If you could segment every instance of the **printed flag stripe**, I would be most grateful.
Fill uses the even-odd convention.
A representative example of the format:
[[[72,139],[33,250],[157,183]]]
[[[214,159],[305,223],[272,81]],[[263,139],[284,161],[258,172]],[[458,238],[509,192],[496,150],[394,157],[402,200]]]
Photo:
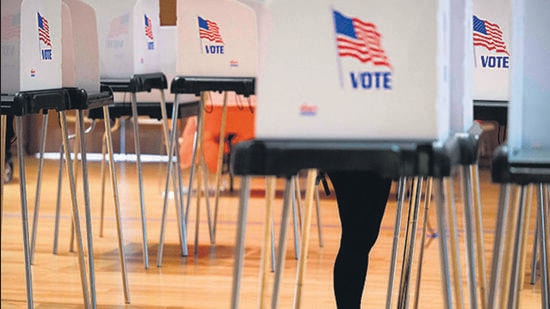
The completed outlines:
[[[375,65],[391,67],[389,60],[381,44],[381,35],[377,30],[375,24],[364,21],[358,18],[349,18],[337,11],[333,11],[337,41],[338,52],[340,57],[352,57],[364,63],[371,62]]]
[[[43,42],[46,46],[52,47],[50,38],[48,21],[38,13],[37,14],[38,18],[38,22],[39,40]]]
[[[491,51],[500,52],[504,53],[509,54],[506,48],[506,45],[502,37],[503,34],[498,24],[489,22],[489,21],[480,19],[474,15],[473,18],[473,38],[474,46],[480,46],[485,48]]]
[[[199,36],[202,40],[202,38],[207,39],[214,42],[224,44],[223,40],[219,32],[219,29],[218,24],[209,20],[198,17],[199,31]]]
[[[152,25],[151,19],[146,15],[144,15],[145,21],[145,35],[151,40],[155,39],[154,38],[153,36]]]

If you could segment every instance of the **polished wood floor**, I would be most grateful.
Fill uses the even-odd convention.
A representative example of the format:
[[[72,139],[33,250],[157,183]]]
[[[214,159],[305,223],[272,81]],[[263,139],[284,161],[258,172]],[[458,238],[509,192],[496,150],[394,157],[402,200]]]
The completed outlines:
[[[89,169],[93,225],[97,299],[99,308],[228,308],[230,300],[238,202],[238,194],[224,191],[221,199],[216,246],[210,246],[204,203],[201,207],[198,248],[194,247],[196,210],[194,201],[189,214],[188,239],[189,256],[181,257],[173,202],[169,207],[162,267],[157,267],[157,253],[159,240],[165,171],[165,163],[144,163],[145,196],[150,267],[145,270],[142,255],[142,242],[137,181],[134,162],[117,163],[127,265],[129,276],[130,304],[125,304],[118,255],[115,220],[112,199],[106,201],[104,236],[99,237],[101,184],[99,162],[90,162]],[[64,180],[61,208],[61,221],[58,254],[52,253],[58,170],[58,160],[46,160],[40,205],[36,250],[32,270],[35,308],[83,308],[76,253],[70,251],[71,211],[68,186]],[[320,248],[316,219],[313,220],[310,249],[303,293],[303,308],[335,308],[332,290],[332,267],[338,245],[340,230],[335,199],[321,195],[321,225],[324,245]],[[22,308],[26,307],[25,282],[21,235],[21,223],[18,176],[17,172],[14,181],[4,187],[1,241],[1,308]],[[255,178],[252,183],[253,194],[250,203],[247,227],[244,269],[241,286],[241,308],[256,308],[258,304],[258,288],[261,245],[263,237],[264,199],[261,193],[265,179]],[[395,213],[395,200],[391,198],[382,226],[380,237],[372,253],[364,298],[364,308],[383,308],[386,293]],[[439,269],[438,245],[433,233],[435,226],[435,211],[431,208],[429,214],[430,237],[426,238],[419,308],[443,308]],[[481,169],[481,180],[486,261],[489,266],[493,241],[498,187],[490,182],[488,171]],[[280,308],[290,308],[293,300],[295,273],[297,262],[294,255],[292,229],[289,229],[288,253],[281,292]],[[530,268],[526,266],[519,308],[540,308],[540,280],[534,285],[529,284]],[[34,211],[37,167],[37,159],[27,156],[27,184],[30,219]],[[530,261],[534,223],[531,219],[525,265]],[[278,194],[275,212],[276,232],[278,228],[281,199]],[[459,220],[461,241],[464,235],[462,221]],[[108,186],[107,197],[112,195]],[[237,178],[234,186],[240,186]],[[280,181],[278,188],[283,189]]]

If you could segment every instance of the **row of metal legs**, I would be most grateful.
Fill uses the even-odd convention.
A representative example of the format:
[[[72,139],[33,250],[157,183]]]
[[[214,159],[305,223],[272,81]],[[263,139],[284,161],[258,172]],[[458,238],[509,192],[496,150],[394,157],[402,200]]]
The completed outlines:
[[[527,196],[527,185],[512,188],[511,184],[502,184],[500,190],[497,218],[497,226],[493,251],[492,270],[489,297],[488,308],[517,308],[519,303],[519,292],[521,288],[522,279],[521,272],[524,261],[523,255],[530,208]],[[537,252],[540,259],[541,279],[541,308],[549,308],[550,304],[549,258],[550,246],[548,221],[550,217],[549,208],[549,191],[548,186],[540,183],[536,185],[537,206],[536,211],[537,219],[534,246],[539,249],[533,251],[533,259],[537,259]],[[533,266],[532,271],[537,268]]]
[[[187,239],[187,233],[188,215],[191,204],[191,199],[195,177],[197,175],[196,226],[194,244],[194,254],[198,255],[198,232],[200,216],[201,190],[202,182],[200,181],[204,180],[205,191],[207,207],[207,214],[211,241],[213,236],[211,221],[211,215],[209,197],[208,175],[203,156],[201,155],[202,149],[202,141],[203,123],[204,112],[202,107],[204,104],[204,94],[203,92],[199,106],[199,112],[197,118],[197,129],[193,139],[192,160],[189,178],[188,189],[186,203],[180,204],[178,211],[178,222],[180,237],[182,237],[181,245],[182,249],[182,256],[188,256]],[[171,130],[168,137],[168,148],[172,150],[168,154],[168,169],[165,187],[167,190],[169,183],[168,174],[171,173],[173,149],[176,148],[176,160],[178,163],[175,168],[181,173],[179,162],[178,136],[177,123],[173,121]],[[161,268],[163,255],[165,226],[167,210],[167,200],[165,195],[161,220],[161,227],[157,260],[157,266]],[[178,96],[176,93],[173,106],[173,115],[175,115],[179,109],[179,101]],[[198,153],[199,155],[199,164],[202,169],[202,173],[195,174],[195,164]],[[180,180],[179,190],[183,202],[183,185]]]
[[[27,306],[29,308],[34,308],[34,304],[32,280],[32,271],[31,266],[28,224],[27,196],[25,182],[26,184],[25,166],[22,155],[19,155],[18,162],[20,173],[19,177],[20,181],[21,214],[22,224],[22,232],[23,250],[25,269],[25,280],[26,284]],[[5,169],[4,163],[4,153],[5,155],[7,116],[5,115],[0,115],[1,143],[0,147],[2,156],[0,170],[2,177],[0,181],[0,208],[1,206],[0,218],[3,217],[3,192],[4,186],[3,181],[3,177]],[[22,117],[15,117],[16,131],[16,135],[21,136],[23,129]],[[23,154],[23,142],[21,138],[17,138],[17,146],[18,154]],[[86,294],[84,299],[86,304],[87,302]]]
[[[82,165],[83,190],[85,207],[85,214],[87,233],[89,278],[90,286],[88,286],[86,271],[81,269],[86,266],[82,256],[80,259],[81,273],[84,296],[86,307],[96,308],[96,299],[93,250],[93,243],[91,227],[90,199],[88,184],[83,110],[78,112],[77,130],[74,137],[79,142]],[[22,211],[24,221],[23,229],[25,249],[25,258],[29,260],[27,292],[29,301],[29,306],[32,307],[32,284],[30,266],[33,260],[35,247],[41,188],[42,171],[46,141],[47,123],[48,115],[44,112],[36,192],[35,207],[30,244],[28,235],[26,190],[24,185],[26,181],[23,171],[20,178],[21,185]],[[111,185],[115,207],[120,259],[125,302],[130,303],[129,287],[125,261],[124,245],[120,211],[120,206],[114,161],[110,120],[108,107],[104,105],[105,132],[103,149],[107,148]],[[69,138],[65,112],[59,112],[63,137],[63,144],[61,148],[61,157],[66,159],[65,165],[69,178],[73,208],[73,219],[71,237],[71,250],[73,247],[73,240],[76,232],[79,256],[84,251],[80,223],[78,213],[75,172],[77,165],[72,163],[70,155]],[[134,135],[139,188],[143,243],[143,255],[145,266],[148,269],[148,252],[146,222],[144,203],[144,194],[140,148],[139,143],[139,132],[136,94],[132,92],[132,113],[134,120]],[[177,167],[173,173],[169,170],[167,174],[167,180],[171,174],[173,184],[178,213],[178,223],[185,223],[183,216],[183,198],[181,172]],[[61,170],[64,162],[60,159],[56,212],[54,243],[54,255],[57,251],[61,189]],[[173,153],[173,144],[169,144],[169,136],[164,93],[161,89],[161,111],[163,119],[163,131],[168,153]],[[182,254],[187,255],[187,247],[184,226],[180,226],[179,230],[182,247]],[[101,235],[103,230],[103,210],[104,195],[102,198]],[[24,171],[24,162],[20,156],[19,160],[20,170]],[[104,188],[104,166],[102,161],[102,184]],[[5,116],[2,114],[3,132],[5,132]],[[21,125],[18,125],[18,136],[22,136]],[[175,163],[179,168],[179,152]],[[24,150],[18,149],[18,153],[22,156]],[[3,133],[3,142],[2,146],[5,147],[5,136]],[[177,110],[175,105],[173,115],[177,115]],[[16,124],[22,120],[16,117]],[[166,187],[165,198],[169,195]],[[78,153],[75,147],[75,160]]]
[[[87,229],[86,235],[88,246],[88,262],[90,278],[90,293],[92,300],[92,308],[96,307],[95,277],[93,251],[93,235],[91,225],[91,207],[88,187],[88,183],[85,134],[88,132],[84,130],[84,116],[83,111],[79,110],[77,116],[78,122],[76,126],[77,128],[74,138],[79,142],[79,147],[75,147],[74,154],[76,163],[77,155],[80,151],[82,167],[82,179],[84,187],[84,206]],[[118,240],[119,254],[124,295],[126,303],[130,303],[130,298],[127,271],[125,260],[125,255],[123,231],[121,223],[120,206],[118,193],[116,171],[114,165],[114,161],[110,120],[108,107],[104,105],[103,110],[105,117],[105,133],[104,137],[107,148],[111,185],[115,210]],[[38,224],[42,171],[46,141],[47,123],[48,117],[46,112],[43,116],[43,121],[38,173],[34,216],[33,216],[31,244],[30,248],[31,262],[33,262]],[[59,228],[59,219],[61,196],[61,186],[62,176],[61,171],[64,161],[66,166],[73,165],[73,174],[78,166],[72,163],[68,156],[70,156],[70,148],[67,148],[70,137],[71,136],[67,135],[67,143],[62,145],[58,179],[58,187],[55,220],[53,253],[57,254],[57,248]],[[71,230],[71,251],[73,247],[74,233],[75,226],[73,222]],[[71,198],[77,198],[72,196],[76,192],[71,192]],[[71,183],[71,187],[77,185]]]
[[[193,145],[191,159],[191,163],[188,186],[188,192],[185,209],[181,208],[180,212],[183,219],[179,224],[180,228],[180,234],[186,235],[186,227],[188,223],[188,215],[190,212],[191,200],[194,190],[196,193],[196,205],[194,248],[194,255],[198,254],[199,231],[202,196],[204,190],[204,199],[206,206],[206,211],[210,243],[213,246],[216,242],[216,237],[217,221],[220,205],[219,205],[221,190],[221,176],[223,164],[224,144],[224,140],[226,125],[228,99],[229,93],[225,90],[223,100],[220,130],[219,134],[220,138],[217,160],[217,169],[215,174],[214,203],[214,210],[212,215],[210,188],[208,178],[209,173],[205,163],[203,143],[204,133],[204,123],[205,113],[204,108],[209,92],[205,91],[201,93],[197,118],[197,128],[193,138]],[[164,235],[167,207],[165,198],[163,209],[157,264],[160,267],[162,263],[162,256],[164,244]],[[177,150],[177,140],[178,138],[175,123],[173,123],[173,127],[170,133],[169,142],[170,148],[175,147]],[[174,112],[178,111],[179,105],[178,93],[176,94],[174,101]],[[168,168],[171,169],[172,156],[172,152],[168,153]],[[187,257],[187,245],[181,255]],[[167,177],[166,182],[167,189],[169,181]],[[176,157],[180,153],[176,151]]]
[[[408,179],[403,177],[399,182],[397,210],[386,303],[386,308],[392,308],[394,304],[394,286],[400,241],[404,239],[397,300],[397,308],[418,307],[420,288],[423,253],[427,230],[429,203],[432,193],[432,181],[436,206],[437,228],[437,237],[439,241],[441,273],[445,308],[464,308],[465,301],[464,296],[460,255],[459,251],[457,214],[453,198],[448,198],[448,193],[454,186],[452,179],[426,179],[415,177],[410,182],[410,197],[405,235],[401,236],[402,228],[403,208]],[[467,269],[467,283],[470,308],[484,308],[486,298],[485,267],[483,260],[483,235],[477,166],[462,166],[462,187],[464,203],[464,217]],[[241,181],[240,204],[239,208],[231,304],[232,308],[239,308],[240,280],[242,273],[247,211],[250,187],[250,177],[245,175]],[[305,218],[302,226],[302,245],[300,249],[293,308],[301,308],[301,293],[307,258],[308,244],[314,194],[316,170],[309,170],[305,202]],[[289,220],[290,203],[293,198],[291,187],[294,182],[294,176],[286,180],[278,253],[276,263],[271,304],[271,308],[277,308],[282,274],[286,252],[286,231]],[[272,200],[275,190],[275,178],[268,176],[266,188],[266,216],[260,275],[260,297],[262,308],[267,307],[266,292],[267,261],[270,253],[269,248],[273,238]],[[421,230],[415,286],[411,287],[413,261],[415,257],[417,230]],[[418,229],[424,181],[427,183],[422,221],[422,228]],[[412,302],[410,297],[413,287],[415,292]],[[450,197],[455,195],[451,190]]]
[[[70,184],[71,198],[73,214],[72,217],[77,236],[78,254],[78,262],[81,280],[83,296],[83,303],[86,308],[95,307],[96,303],[94,284],[94,267],[92,251],[94,246],[88,237],[88,264],[90,273],[87,274],[84,250],[84,243],[81,230],[79,210],[76,195],[76,186],[74,172],[69,153],[66,113],[63,111],[59,112],[63,143],[67,160],[66,169]],[[22,138],[17,138],[18,163],[19,167],[20,191],[22,223],[23,248],[25,264],[27,305],[29,309],[34,307],[32,287],[32,276],[31,261],[28,225],[28,215],[25,166],[23,143]],[[22,116],[16,116],[15,119],[17,136],[23,136]],[[88,217],[86,221],[86,230],[90,231],[91,226]],[[5,116],[2,114],[3,127],[5,130]],[[90,276],[90,280],[88,283],[88,276]],[[87,182],[84,189],[86,191]],[[6,135],[2,134],[4,139]],[[85,216],[89,216],[88,212]]]

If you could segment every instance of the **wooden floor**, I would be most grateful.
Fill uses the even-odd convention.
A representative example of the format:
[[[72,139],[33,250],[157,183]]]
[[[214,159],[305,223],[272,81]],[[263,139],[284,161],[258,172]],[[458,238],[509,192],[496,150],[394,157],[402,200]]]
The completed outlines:
[[[98,162],[90,162],[89,169],[93,225],[97,299],[99,308],[228,308],[230,303],[238,200],[238,194],[224,191],[221,201],[216,246],[210,247],[204,203],[201,209],[199,229],[199,247],[194,249],[195,229],[195,202],[191,208],[188,227],[189,257],[181,257],[173,203],[170,202],[162,267],[157,267],[157,252],[159,240],[165,169],[165,163],[144,163],[145,200],[146,204],[150,267],[145,270],[142,255],[142,240],[137,181],[134,162],[117,163],[130,294],[130,304],[125,304],[118,255],[115,220],[112,200],[107,198],[104,237],[99,237],[100,215],[100,166]],[[70,251],[69,241],[71,212],[68,185],[64,181],[61,209],[61,222],[58,254],[52,254],[58,161],[47,159],[44,170],[35,259],[32,270],[35,308],[82,308],[82,298],[76,253]],[[303,293],[303,308],[335,308],[332,286],[332,267],[338,246],[340,230],[335,199],[321,195],[321,224],[324,246],[320,248],[316,219],[313,220],[310,249]],[[5,186],[1,239],[1,308],[24,308],[26,299],[21,233],[21,222],[18,177],[17,172],[14,181]],[[252,184],[253,192],[248,217],[244,269],[241,286],[241,308],[256,308],[258,303],[258,287],[261,246],[263,232],[264,202],[261,192],[264,186],[264,178],[254,178]],[[385,301],[395,213],[395,199],[391,198],[389,203],[379,239],[372,253],[363,304],[365,308],[382,308]],[[441,292],[437,237],[434,233],[435,216],[433,206],[429,213],[429,236],[426,240],[419,304],[419,308],[443,308]],[[488,170],[481,170],[481,188],[483,211],[486,261],[489,266],[493,241],[498,187],[490,182]],[[292,229],[289,229],[288,253],[281,292],[280,308],[290,308],[293,300],[295,273],[297,263],[294,253]],[[530,268],[526,265],[519,308],[540,308],[540,279],[535,286],[529,284]],[[27,184],[30,219],[34,211],[37,165],[35,157],[27,157]],[[526,264],[530,261],[534,225],[531,219]],[[281,199],[278,195],[275,211],[276,231],[279,223]],[[460,239],[464,240],[463,225],[460,219]],[[106,196],[112,196],[109,187]],[[277,186],[282,189],[282,181]]]

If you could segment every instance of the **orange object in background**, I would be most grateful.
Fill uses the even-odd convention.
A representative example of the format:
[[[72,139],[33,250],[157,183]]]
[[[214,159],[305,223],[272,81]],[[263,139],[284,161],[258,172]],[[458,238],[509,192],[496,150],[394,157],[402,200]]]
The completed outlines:
[[[203,145],[203,150],[206,164],[210,172],[214,173],[217,169],[217,165],[220,137],[222,106],[218,105],[210,105],[206,107],[205,116],[205,123]],[[224,141],[231,134],[235,135],[232,141],[232,145],[241,141],[254,138],[255,134],[254,122],[255,120],[255,106],[239,106],[233,105],[227,106],[227,110],[225,136]],[[190,117],[187,122],[182,133],[182,141],[179,148],[182,170],[191,166],[193,138],[196,131],[197,117]],[[226,142],[225,147],[224,154],[229,153],[229,148]]]

